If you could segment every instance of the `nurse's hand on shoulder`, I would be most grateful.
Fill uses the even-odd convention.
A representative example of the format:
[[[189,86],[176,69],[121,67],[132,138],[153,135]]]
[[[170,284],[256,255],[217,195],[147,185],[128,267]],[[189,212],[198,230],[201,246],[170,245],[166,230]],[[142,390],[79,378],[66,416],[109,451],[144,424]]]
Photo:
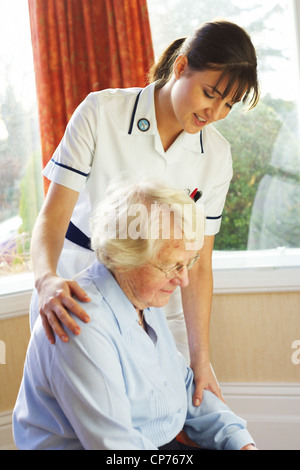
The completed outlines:
[[[55,344],[55,334],[65,343],[69,339],[63,327],[64,326],[77,336],[80,332],[80,328],[73,318],[69,314],[69,310],[84,322],[88,322],[89,318],[87,314],[76,301],[74,297],[83,302],[89,302],[90,300],[85,291],[74,281],[63,279],[56,276],[50,276],[43,282],[43,286],[39,291],[39,310],[42,322],[47,338],[51,344]]]

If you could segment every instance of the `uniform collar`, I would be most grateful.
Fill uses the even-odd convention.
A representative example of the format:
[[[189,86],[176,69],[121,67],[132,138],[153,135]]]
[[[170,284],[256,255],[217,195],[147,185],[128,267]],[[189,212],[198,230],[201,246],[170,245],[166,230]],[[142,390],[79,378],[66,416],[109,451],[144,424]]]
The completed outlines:
[[[128,134],[138,136],[145,135],[157,135],[157,127],[154,96],[155,87],[156,83],[155,82],[140,90],[136,97],[132,111],[128,130]],[[189,134],[183,131],[175,142],[181,143],[179,144],[189,150],[200,153],[204,153],[203,144],[203,130],[195,134]]]
[[[205,129],[198,132],[195,134],[190,134],[186,132],[182,132],[182,146],[188,149],[189,150],[202,154],[204,153],[204,138],[203,136]]]
[[[139,92],[136,97],[132,111],[131,118],[128,131],[128,134],[133,135],[155,135],[157,128],[154,100],[155,83],[152,83],[140,91]]]

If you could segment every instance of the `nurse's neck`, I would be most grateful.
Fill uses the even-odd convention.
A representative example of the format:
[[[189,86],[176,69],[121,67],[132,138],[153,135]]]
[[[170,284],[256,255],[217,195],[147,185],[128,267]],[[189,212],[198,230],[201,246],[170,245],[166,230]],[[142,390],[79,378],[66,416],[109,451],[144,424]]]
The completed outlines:
[[[154,95],[156,118],[158,131],[160,136],[163,148],[165,152],[170,148],[177,138],[181,133],[183,129],[178,122],[174,113],[171,103],[171,84],[167,83],[161,89],[156,89]]]

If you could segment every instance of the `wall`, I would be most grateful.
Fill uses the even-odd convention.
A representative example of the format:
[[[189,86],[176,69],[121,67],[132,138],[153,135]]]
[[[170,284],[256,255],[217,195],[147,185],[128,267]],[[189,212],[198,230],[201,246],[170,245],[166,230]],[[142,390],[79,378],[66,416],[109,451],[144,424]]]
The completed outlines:
[[[29,327],[28,315],[23,315],[10,318],[0,319],[0,339],[5,345],[5,365],[2,357],[0,363],[0,450],[15,449],[12,434],[12,412],[17,396],[23,372],[23,366],[30,334]],[[0,300],[3,304],[3,299]]]
[[[15,403],[23,371],[23,365],[30,334],[29,327],[28,316],[22,316],[9,319],[7,319],[0,321],[0,339],[5,343],[6,349],[6,364],[0,364],[0,413],[4,411],[12,409]]]
[[[295,291],[290,293],[274,293],[219,295],[214,296],[211,325],[211,361],[217,376],[220,382],[279,382],[300,383],[300,365],[293,364],[292,359],[293,350],[292,343],[296,340],[300,340],[300,293]]]

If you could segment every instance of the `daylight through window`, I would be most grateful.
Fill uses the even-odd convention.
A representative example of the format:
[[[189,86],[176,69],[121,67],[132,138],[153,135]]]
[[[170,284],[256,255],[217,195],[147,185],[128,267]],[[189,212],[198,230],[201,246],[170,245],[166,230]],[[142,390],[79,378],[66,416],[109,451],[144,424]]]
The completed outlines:
[[[246,28],[251,36],[258,53],[259,71],[262,93],[259,105],[247,113],[239,104],[224,121],[218,122],[215,126],[230,143],[234,165],[234,174],[227,199],[220,234],[216,237],[215,249],[224,251],[253,250],[296,249],[300,248],[300,145],[299,122],[299,71],[296,45],[295,20],[292,0],[268,0],[260,1],[246,0],[242,2],[238,0],[197,0],[148,0],[154,47],[157,58],[170,42],[177,38],[186,36],[203,22],[220,17],[233,21]]]
[[[32,229],[43,199],[43,194],[41,174],[41,156],[35,86],[28,9],[28,4],[23,0],[11,0],[0,3],[0,143],[0,171],[1,175],[0,194],[0,276],[18,273],[31,270],[29,248]]]

